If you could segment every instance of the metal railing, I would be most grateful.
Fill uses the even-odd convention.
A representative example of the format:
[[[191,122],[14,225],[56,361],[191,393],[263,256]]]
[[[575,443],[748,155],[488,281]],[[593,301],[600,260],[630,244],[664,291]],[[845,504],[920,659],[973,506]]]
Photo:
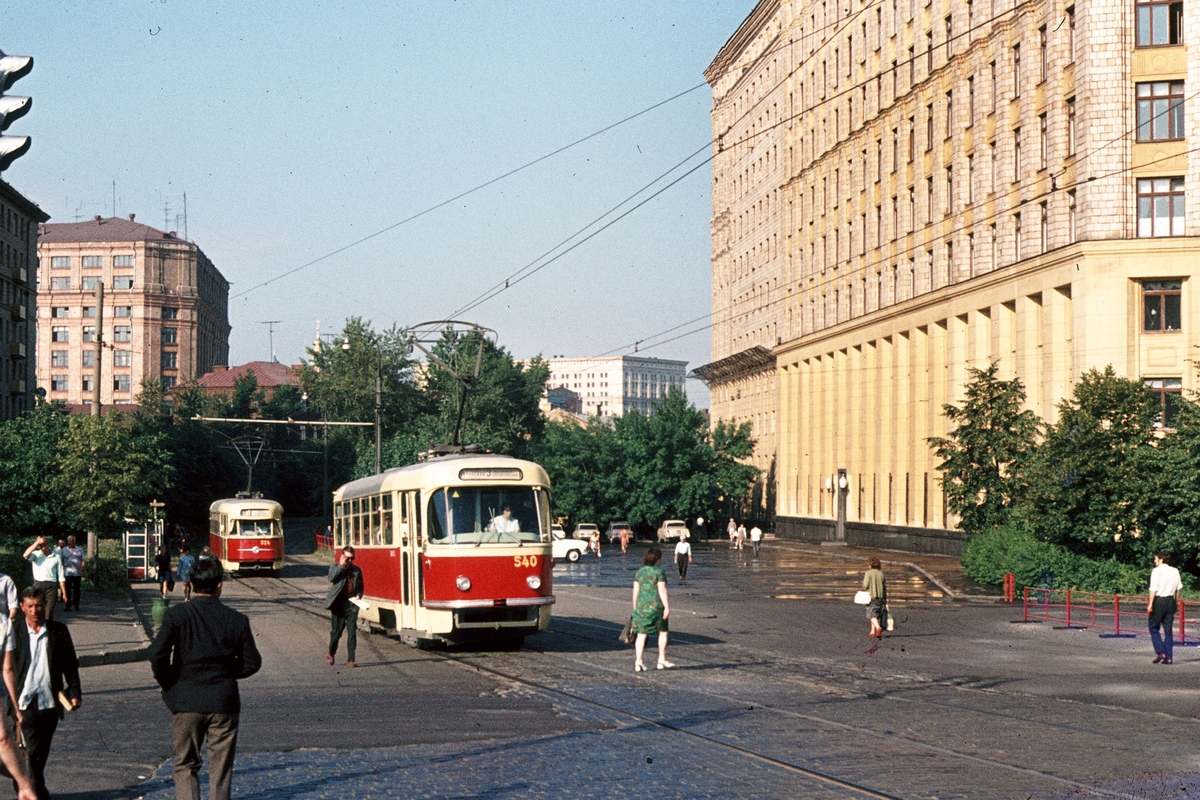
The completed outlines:
[[[1074,590],[1051,589],[1026,586],[1023,591],[1023,621],[1030,622],[1044,621],[1053,622],[1068,628],[1085,628],[1110,631],[1112,636],[1127,636],[1148,631],[1147,596],[1114,595]],[[1178,643],[1200,643],[1200,619],[1194,620],[1188,618],[1188,602],[1181,599],[1178,603],[1172,638]]]

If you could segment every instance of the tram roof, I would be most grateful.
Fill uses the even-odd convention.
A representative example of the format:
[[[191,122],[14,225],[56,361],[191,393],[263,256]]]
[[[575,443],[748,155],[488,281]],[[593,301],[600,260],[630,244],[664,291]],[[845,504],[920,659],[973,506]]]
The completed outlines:
[[[460,470],[467,466],[475,468],[518,468],[522,470],[522,478],[517,485],[535,484],[550,487],[549,478],[543,467],[536,463],[505,455],[487,454],[455,454],[432,458],[416,464],[395,468],[342,485],[334,493],[335,502],[346,497],[357,497],[425,486],[444,486],[465,484],[459,476]],[[502,478],[490,483],[507,483]]]
[[[259,509],[263,508],[278,509],[282,512],[282,505],[276,501],[262,498],[226,498],[214,501],[210,506],[210,512],[221,510],[233,512],[254,508]]]

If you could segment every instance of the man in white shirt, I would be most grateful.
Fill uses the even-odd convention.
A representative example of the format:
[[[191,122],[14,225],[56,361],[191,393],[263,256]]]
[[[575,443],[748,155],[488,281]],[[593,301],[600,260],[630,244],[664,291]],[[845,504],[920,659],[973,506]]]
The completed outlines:
[[[689,536],[685,535],[681,536],[675,548],[675,559],[681,582],[685,582],[688,568],[692,560],[692,552],[690,544],[688,540]]]
[[[61,558],[57,551],[53,549],[49,540],[43,536],[39,536],[36,541],[27,548],[23,557],[31,562],[35,588],[42,592],[45,603],[45,618],[52,621],[57,600],[61,597],[65,605],[67,601],[67,591],[64,571]]]
[[[1147,609],[1151,639],[1156,655],[1152,663],[1173,664],[1173,645],[1171,629],[1177,606],[1177,601],[1182,585],[1179,571],[1166,563],[1165,555],[1157,552],[1154,556],[1155,566],[1151,573]],[[1165,637],[1159,635],[1160,626]]]
[[[754,556],[758,557],[763,533],[759,526],[755,525],[750,531],[750,539],[752,544]]]
[[[515,534],[520,532],[520,522],[512,517],[511,507],[505,506],[502,510],[502,514],[494,518],[491,523],[492,531],[496,533],[511,533]]]

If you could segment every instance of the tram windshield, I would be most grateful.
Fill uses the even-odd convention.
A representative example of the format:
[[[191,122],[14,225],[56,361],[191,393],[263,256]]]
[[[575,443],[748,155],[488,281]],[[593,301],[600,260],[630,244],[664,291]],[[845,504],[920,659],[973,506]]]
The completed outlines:
[[[429,502],[428,525],[428,539],[431,544],[531,543],[548,541],[549,524],[543,524],[543,517],[548,521],[549,499],[545,490],[526,487],[454,487],[435,491]]]
[[[234,521],[231,527],[231,535],[249,537],[268,537],[280,535],[278,523],[269,519],[242,519]]]

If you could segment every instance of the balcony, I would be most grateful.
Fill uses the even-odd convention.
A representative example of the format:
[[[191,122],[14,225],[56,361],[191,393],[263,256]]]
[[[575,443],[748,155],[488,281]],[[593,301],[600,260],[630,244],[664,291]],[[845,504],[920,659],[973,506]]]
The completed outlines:
[[[10,352],[10,357],[15,358],[27,358],[27,353],[26,344],[22,342],[11,342],[9,350]]]

